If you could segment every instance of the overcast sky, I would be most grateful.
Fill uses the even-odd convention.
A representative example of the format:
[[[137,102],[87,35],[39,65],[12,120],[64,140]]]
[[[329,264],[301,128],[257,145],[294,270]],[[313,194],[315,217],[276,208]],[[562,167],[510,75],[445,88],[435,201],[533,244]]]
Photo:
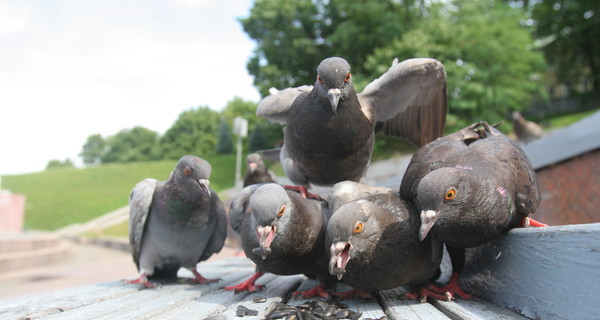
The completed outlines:
[[[258,102],[259,96],[246,69],[246,63],[255,45],[245,34],[236,18],[248,16],[251,0],[102,0],[92,1],[70,0],[0,0],[0,174],[18,174],[44,170],[49,160],[70,158],[80,164],[79,153],[88,136],[98,133],[105,137],[139,125],[163,134],[174,122],[182,111],[203,105],[219,111],[235,96]]]

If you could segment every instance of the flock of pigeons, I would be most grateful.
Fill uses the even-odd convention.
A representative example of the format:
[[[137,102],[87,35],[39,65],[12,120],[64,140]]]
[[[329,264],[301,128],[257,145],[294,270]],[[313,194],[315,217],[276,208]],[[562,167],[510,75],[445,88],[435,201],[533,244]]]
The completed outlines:
[[[446,76],[443,65],[435,59],[410,59],[400,63],[396,59],[389,70],[357,94],[353,87],[350,65],[341,57],[326,58],[318,65],[316,84],[273,92],[258,104],[257,115],[285,125],[284,142],[279,155],[285,174],[296,186],[283,186],[276,183],[258,155],[248,157],[249,172],[243,188],[232,201],[229,212],[229,225],[240,235],[244,252],[256,265],[256,274],[237,285],[224,288],[235,292],[259,290],[256,280],[266,272],[282,275],[303,274],[319,279],[319,285],[307,291],[294,293],[304,297],[336,295],[342,298],[367,295],[375,291],[410,285],[412,291],[406,297],[424,300],[428,298],[449,299],[456,295],[469,299],[458,284],[458,276],[465,264],[464,249],[481,245],[508,229],[519,226],[545,226],[529,218],[539,205],[540,195],[534,170],[526,156],[517,144],[486,122],[477,123],[442,138],[447,109]],[[150,277],[176,277],[178,268],[183,267],[193,272],[195,283],[207,283],[219,280],[204,278],[196,269],[196,264],[222,249],[227,233],[227,216],[223,204],[209,185],[211,165],[199,157],[187,155],[181,158],[167,182],[147,178],[133,188],[130,198],[130,239],[134,261],[139,271],[139,278],[125,281],[155,287]],[[398,190],[361,184],[372,154],[375,136],[379,131],[408,140],[419,149],[413,156]],[[451,257],[453,274],[448,284],[441,289],[432,284],[439,275],[444,243]],[[327,196],[322,196],[307,191],[311,184],[333,186]],[[335,292],[336,281],[344,281],[355,289],[348,292]]]

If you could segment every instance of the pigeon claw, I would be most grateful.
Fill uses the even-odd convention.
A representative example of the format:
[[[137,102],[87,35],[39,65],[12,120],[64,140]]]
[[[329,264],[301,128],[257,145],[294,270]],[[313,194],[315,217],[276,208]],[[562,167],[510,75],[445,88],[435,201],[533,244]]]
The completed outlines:
[[[155,283],[148,280],[148,274],[145,273],[141,273],[138,278],[132,280],[124,279],[123,280],[124,283],[131,284],[140,284],[144,285],[145,288],[155,288],[160,287],[160,284]]]
[[[255,292],[262,289],[265,285],[256,285],[254,282],[264,274],[264,272],[256,272],[256,273],[246,280],[236,285],[230,286],[223,288],[227,291],[232,291],[237,294],[238,293],[245,291],[252,292],[250,293]]]
[[[548,227],[548,225],[537,221],[531,218],[527,217],[525,217],[522,222],[522,227],[526,228],[529,227]]]
[[[310,193],[306,187],[307,186],[300,186],[284,185],[283,187],[288,190],[292,190],[300,193],[303,198],[308,198],[321,201],[323,199],[317,194]]]
[[[335,292],[331,294],[337,297],[341,300],[345,300],[357,297],[368,299],[372,298],[371,297],[371,294],[357,289],[353,289],[343,292]]]
[[[191,270],[194,275],[194,279],[190,278],[186,281],[190,284],[208,284],[221,281],[223,280],[219,278],[213,279],[209,279],[204,277],[196,270]]]
[[[323,285],[319,284],[319,285],[315,286],[311,289],[303,291],[295,291],[293,292],[293,296],[299,296],[305,299],[313,298],[314,297],[319,296],[325,298],[329,298],[330,294],[329,293],[325,291],[325,289]]]
[[[445,295],[441,298],[435,297],[435,298],[449,301],[453,299],[457,296],[463,299],[468,300],[472,299],[471,295],[464,292],[460,287],[458,281],[459,272],[454,272],[451,278],[448,283],[444,287],[440,288],[434,286],[430,286],[428,289],[430,292],[442,295]]]

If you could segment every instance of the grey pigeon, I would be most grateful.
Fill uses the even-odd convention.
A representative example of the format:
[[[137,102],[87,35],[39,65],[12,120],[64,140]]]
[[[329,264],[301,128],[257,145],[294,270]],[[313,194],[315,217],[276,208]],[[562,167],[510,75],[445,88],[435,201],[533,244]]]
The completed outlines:
[[[420,212],[421,224],[419,238],[424,239],[429,233],[447,245],[452,261],[454,273],[447,289],[451,295],[456,294],[463,297],[470,297],[458,287],[457,278],[464,264],[464,248],[478,246],[494,238],[507,229],[535,221],[528,218],[537,208],[540,202],[540,195],[536,175],[528,158],[518,145],[498,130],[484,122],[476,123],[457,132],[431,142],[414,154],[401,183],[400,193],[403,199],[413,202]]]
[[[524,143],[528,143],[537,139],[541,138],[543,135],[543,130],[541,126],[534,122],[526,120],[517,110],[512,113],[512,124],[514,132],[518,139]]]
[[[353,88],[350,64],[342,58],[332,57],[322,61],[317,68],[317,78],[314,86],[304,86],[284,89],[264,98],[258,105],[257,115],[285,125],[284,143],[280,153],[280,159],[286,176],[295,184],[308,187],[309,183],[328,186],[344,180],[359,181],[364,175],[371,156],[376,132],[381,131],[388,135],[405,138],[416,146],[420,146],[442,135],[444,127],[447,108],[446,89],[446,75],[443,65],[435,59],[412,59],[399,63],[395,60],[390,69],[379,78],[370,83],[361,93],[357,94]]]
[[[194,274],[196,282],[201,283],[215,282],[215,279],[207,279],[201,276],[196,269],[196,264],[209,258],[212,254],[217,253],[222,249],[226,237],[227,217],[222,203],[217,195],[209,186],[211,167],[208,162],[196,156],[185,155],[179,161],[167,181],[158,181],[154,179],[146,179],[137,184],[132,190],[129,201],[130,205],[129,238],[132,250],[132,257],[140,273],[138,279],[125,281],[129,283],[140,283],[148,287],[156,287],[155,283],[149,281],[148,277],[175,277],[180,267],[188,268]]]
[[[328,199],[332,213],[327,229],[326,246],[330,251],[329,271],[357,290],[338,294],[343,298],[351,297],[356,294],[370,293],[375,291],[389,289],[406,285],[422,285],[439,275],[438,271],[442,256],[442,244],[428,236],[423,242],[418,239],[420,221],[411,204],[400,199],[399,193],[387,188],[369,186],[353,182],[348,181],[335,184]]]
[[[298,192],[286,190],[281,185],[270,183],[260,185],[256,184],[244,188],[233,200],[230,207],[230,222],[232,229],[241,235],[243,249],[246,254],[257,266],[257,272],[249,279],[235,286],[227,287],[226,290],[233,290],[237,292],[247,290],[252,292],[262,287],[254,284],[256,280],[266,272],[281,275],[304,274],[318,277],[323,282],[310,294],[323,294],[324,290],[330,283],[328,278],[333,278],[328,274],[327,265],[327,255],[325,250],[324,241],[329,212],[326,201],[302,197]]]
[[[247,168],[246,175],[243,182],[243,187],[246,187],[252,184],[268,183],[272,183],[276,182],[276,178],[273,172],[267,169],[260,155],[256,153],[251,153],[246,158]]]

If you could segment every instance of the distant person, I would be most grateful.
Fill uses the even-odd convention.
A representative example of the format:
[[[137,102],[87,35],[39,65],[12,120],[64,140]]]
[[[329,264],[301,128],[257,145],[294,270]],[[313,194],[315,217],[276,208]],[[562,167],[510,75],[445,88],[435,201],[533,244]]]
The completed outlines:
[[[543,130],[540,125],[534,122],[526,120],[517,110],[512,113],[512,120],[513,130],[519,141],[524,143],[528,143],[537,139],[541,138],[543,135]]]
[[[253,184],[264,183],[276,183],[276,177],[273,172],[267,169],[264,163],[259,154],[253,153],[248,155],[246,159],[247,165],[247,170],[243,185],[245,187]]]

